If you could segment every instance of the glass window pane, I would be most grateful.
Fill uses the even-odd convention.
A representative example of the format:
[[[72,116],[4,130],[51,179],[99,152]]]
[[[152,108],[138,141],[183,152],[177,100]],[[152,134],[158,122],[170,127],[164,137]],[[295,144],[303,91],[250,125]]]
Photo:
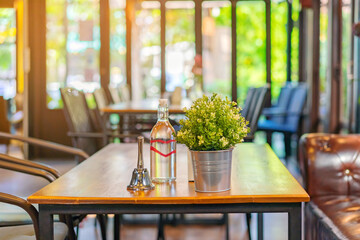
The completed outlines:
[[[126,23],[125,12],[126,0],[110,0],[110,85],[115,87],[121,85],[126,84]]]
[[[272,95],[273,99],[277,99],[280,92],[281,87],[285,85],[286,81],[286,68],[287,56],[286,52],[287,46],[287,16],[288,8],[286,2],[282,2],[278,3],[271,3],[271,40],[272,40],[271,47],[272,47],[271,52],[271,81]]]
[[[322,4],[320,10],[320,64],[319,68],[320,88],[320,117],[323,121],[325,117],[326,113],[326,83],[327,75],[326,70],[327,72],[328,56],[328,8],[327,1],[321,1]]]
[[[228,1],[205,1],[202,5],[202,34],[203,38],[202,42],[203,52],[203,67],[204,89],[207,92],[216,92],[226,96],[231,97],[231,53],[232,49],[231,44],[231,3]]]
[[[99,63],[100,37],[99,14],[99,0],[75,0],[71,1],[61,0],[47,0],[46,4],[47,24],[46,44],[47,72],[47,104],[49,109],[60,108],[61,102],[59,88],[66,86],[73,87],[86,92],[91,92],[100,86]]]
[[[166,55],[165,59],[166,79],[166,91],[174,91],[175,87],[179,86],[185,88],[186,84],[186,81],[190,79],[192,75],[191,72],[194,62],[195,50],[195,3],[191,1],[170,1],[165,4],[166,10],[166,47],[165,51]]]
[[[132,45],[131,49],[132,59],[132,95],[133,99],[138,100],[144,98],[160,97],[161,62],[160,31],[160,20],[161,16],[160,11],[160,3],[153,1],[136,2],[135,4],[134,13],[135,19],[132,23]]]
[[[301,6],[300,5],[298,1],[292,1],[292,10],[293,28],[291,39],[292,46],[291,51],[291,81],[295,82],[299,81],[299,23],[299,14]]]
[[[351,41],[352,36],[351,23],[352,25],[351,16],[351,6],[349,0],[343,0],[342,11],[342,22],[343,20],[342,29],[342,72],[343,76],[342,77],[343,81],[342,86],[343,86],[342,91],[342,105],[341,110],[342,112],[341,116],[344,123],[348,122],[349,113],[348,104],[351,104],[348,101],[351,95],[350,92],[354,89],[351,89],[351,80],[352,76],[349,76],[350,72],[349,71],[351,67],[350,59]]]
[[[238,102],[241,103],[245,100],[247,91],[249,87],[259,87],[265,85],[266,81],[266,34],[265,11],[265,2],[241,2],[243,1],[237,3],[236,13],[237,15],[237,70]],[[274,55],[272,55],[273,62],[275,60]],[[272,46],[276,45],[273,40]],[[286,42],[285,38],[283,41]]]
[[[6,99],[13,98],[16,94],[16,14],[14,9],[10,8],[1,8],[0,11],[0,96],[2,96]]]

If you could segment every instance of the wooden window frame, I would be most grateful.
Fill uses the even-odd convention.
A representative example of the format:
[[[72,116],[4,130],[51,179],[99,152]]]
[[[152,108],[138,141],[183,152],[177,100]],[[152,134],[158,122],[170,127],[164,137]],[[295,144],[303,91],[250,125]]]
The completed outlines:
[[[236,39],[237,41],[236,26],[236,8],[238,2],[247,2],[252,1],[265,3],[265,12],[266,18],[265,22],[266,26],[266,82],[267,83],[271,92],[271,0],[216,0],[219,1],[226,1],[231,2],[232,40],[231,68],[232,100],[236,102],[237,100],[237,74],[236,72],[237,62]],[[155,1],[160,3],[161,17],[161,28],[160,37],[161,41],[160,45],[161,49],[161,94],[165,93],[166,86],[165,63],[165,54],[166,41],[165,37],[166,35],[165,30],[166,24],[166,10],[165,6],[166,2],[175,1],[192,1],[195,5],[195,46],[196,54],[202,55],[202,3],[206,0],[143,0],[146,1]],[[126,0],[126,37],[127,49],[131,49],[131,42],[132,38],[131,33],[131,28],[132,20],[130,16],[134,6],[134,0]],[[126,51],[126,69],[127,83],[131,92],[131,85],[132,81],[131,70],[131,51]]]
[[[236,8],[238,2],[261,2],[265,3],[266,46],[266,80],[265,84],[269,85],[269,90],[271,93],[271,0],[215,0],[218,1],[227,1],[231,3],[231,17],[232,25],[231,33],[232,37],[231,44],[232,49],[231,58],[231,78],[232,100],[236,102],[238,97],[237,92],[237,62],[236,39],[237,41],[236,27],[237,23],[236,18]],[[192,1],[195,5],[195,48],[196,54],[202,55],[202,4],[205,0],[143,0],[144,1],[155,1],[160,3],[161,17],[160,23],[161,27],[160,35],[161,59],[161,94],[165,93],[166,85],[165,63],[166,33],[166,2],[175,1]],[[101,79],[100,83],[102,87],[108,86],[110,82],[110,18],[109,14],[110,6],[109,0],[99,0],[100,8],[100,36],[101,46],[100,51],[99,70]],[[131,95],[132,77],[132,56],[131,58],[132,24],[133,20],[132,12],[134,8],[134,0],[126,0],[125,14],[126,22],[126,82],[129,87],[130,93]],[[207,1],[214,1],[212,0],[206,0]]]

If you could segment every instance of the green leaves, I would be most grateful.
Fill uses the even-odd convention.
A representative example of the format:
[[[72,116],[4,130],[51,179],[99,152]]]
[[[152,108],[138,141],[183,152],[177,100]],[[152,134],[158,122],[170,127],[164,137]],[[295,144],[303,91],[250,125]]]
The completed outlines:
[[[196,100],[193,104],[190,109],[185,109],[186,115],[186,119],[180,120],[182,127],[178,132],[176,138],[177,142],[185,144],[191,150],[203,151],[222,150],[234,147],[235,144],[242,142],[244,137],[250,132],[250,128],[246,126],[248,123],[240,113],[240,109],[236,107],[236,103],[231,101],[226,97],[225,101],[217,94],[213,94],[211,97],[205,96]]]

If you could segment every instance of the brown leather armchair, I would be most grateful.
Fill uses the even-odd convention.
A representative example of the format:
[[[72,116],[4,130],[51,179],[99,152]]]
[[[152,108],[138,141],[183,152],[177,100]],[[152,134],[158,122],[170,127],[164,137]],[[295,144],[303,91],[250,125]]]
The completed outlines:
[[[314,239],[360,239],[360,135],[343,135],[314,133],[302,136],[300,143],[299,159],[305,187],[312,200],[305,206],[305,239],[309,240]]]

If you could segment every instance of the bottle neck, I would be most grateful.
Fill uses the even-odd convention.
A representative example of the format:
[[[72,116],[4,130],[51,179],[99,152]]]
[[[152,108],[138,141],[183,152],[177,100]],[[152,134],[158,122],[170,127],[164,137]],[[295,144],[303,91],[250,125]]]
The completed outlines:
[[[159,106],[158,109],[158,120],[160,121],[164,121],[168,120],[168,107],[166,106]]]

